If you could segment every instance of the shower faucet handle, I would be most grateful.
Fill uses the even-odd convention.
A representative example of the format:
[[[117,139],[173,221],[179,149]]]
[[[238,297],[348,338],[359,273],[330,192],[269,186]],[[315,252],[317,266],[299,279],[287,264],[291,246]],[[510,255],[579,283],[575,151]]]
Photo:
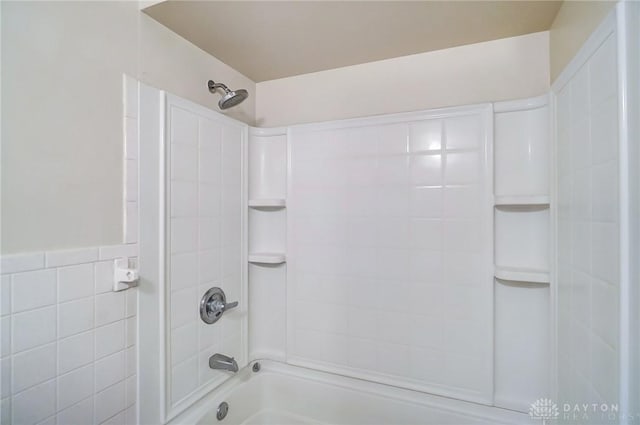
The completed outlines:
[[[200,316],[203,321],[208,324],[212,324],[220,319],[224,312],[238,306],[238,301],[227,303],[224,291],[220,288],[216,287],[212,287],[202,297],[200,304]]]
[[[234,308],[238,306],[238,302],[236,300],[235,302],[227,303],[223,305],[223,310],[226,311],[230,309]]]

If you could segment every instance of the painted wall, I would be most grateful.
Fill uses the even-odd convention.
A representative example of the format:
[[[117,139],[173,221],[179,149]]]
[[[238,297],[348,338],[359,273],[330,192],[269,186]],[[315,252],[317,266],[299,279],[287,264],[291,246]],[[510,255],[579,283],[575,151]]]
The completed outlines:
[[[206,90],[206,80],[215,78],[233,87],[244,87],[251,93],[249,100],[229,114],[250,124],[254,121],[255,83],[170,31],[139,11],[137,2],[22,2],[2,1],[2,42],[2,253],[10,253],[113,244],[122,242],[122,164],[123,152],[122,73],[137,76],[143,81],[198,103],[211,106],[218,100]]]
[[[256,123],[260,126],[274,126],[339,119],[493,101],[509,100],[540,95],[549,91],[549,46],[548,31],[528,35],[498,40],[325,71],[263,82],[257,84]]]
[[[616,0],[609,1],[564,1],[550,29],[550,68],[551,80],[554,81],[575,55],[579,49],[591,34],[607,15],[615,6]]]

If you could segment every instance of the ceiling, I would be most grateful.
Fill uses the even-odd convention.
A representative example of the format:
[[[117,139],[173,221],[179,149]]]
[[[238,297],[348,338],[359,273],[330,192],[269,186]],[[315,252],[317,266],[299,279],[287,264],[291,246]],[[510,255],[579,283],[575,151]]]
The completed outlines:
[[[548,30],[560,7],[561,1],[298,1],[190,1],[174,0],[159,3],[145,9],[144,12],[186,39],[257,82],[469,44]]]

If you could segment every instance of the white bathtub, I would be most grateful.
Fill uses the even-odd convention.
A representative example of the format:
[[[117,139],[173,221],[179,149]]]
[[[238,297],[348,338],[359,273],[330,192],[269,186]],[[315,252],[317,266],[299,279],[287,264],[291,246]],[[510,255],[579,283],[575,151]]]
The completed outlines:
[[[510,411],[417,392],[270,361],[260,361],[261,369],[257,374],[251,370],[251,366],[244,368],[234,377],[173,420],[171,424],[193,425],[198,424],[245,425],[326,424],[356,424],[360,425],[387,424],[400,425],[429,424],[529,424],[534,423],[527,415]],[[220,422],[216,417],[217,406],[223,401],[228,403],[229,408],[227,416]]]

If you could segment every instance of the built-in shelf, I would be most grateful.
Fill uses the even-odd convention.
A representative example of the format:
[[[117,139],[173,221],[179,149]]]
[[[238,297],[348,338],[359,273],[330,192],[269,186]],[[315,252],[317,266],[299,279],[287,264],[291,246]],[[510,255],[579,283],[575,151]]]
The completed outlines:
[[[549,196],[545,195],[523,196],[519,195],[495,196],[494,202],[496,206],[528,206],[526,205],[535,206],[548,206],[550,202]]]
[[[542,283],[550,283],[550,276],[549,272],[545,270],[541,270],[522,268],[495,266],[494,272],[494,276],[499,279],[504,280],[521,282]]]
[[[286,262],[286,255],[283,253],[250,253],[247,260],[251,263],[270,264],[280,264]]]
[[[248,206],[252,208],[284,208],[286,205],[286,200],[281,198],[275,198],[273,199],[252,199],[248,201]]]

